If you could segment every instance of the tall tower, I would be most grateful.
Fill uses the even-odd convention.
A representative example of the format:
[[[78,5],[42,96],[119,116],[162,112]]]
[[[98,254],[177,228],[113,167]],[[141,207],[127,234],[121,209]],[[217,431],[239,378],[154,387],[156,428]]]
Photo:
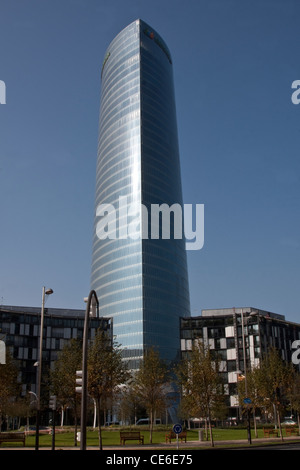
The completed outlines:
[[[102,85],[97,169],[91,287],[97,292],[101,317],[112,317],[114,335],[123,348],[123,354],[132,368],[136,368],[146,349],[153,346],[158,349],[162,358],[168,361],[177,360],[180,349],[180,329],[179,318],[190,315],[187,265],[184,238],[174,238],[172,228],[170,239],[154,238],[151,234],[151,209],[153,204],[182,205],[182,195],[171,55],[165,43],[158,33],[141,20],[136,20],[118,34],[107,49],[101,71]],[[99,237],[99,223],[103,222],[105,204],[116,209],[115,217],[111,217],[107,236]],[[130,220],[139,225],[144,235],[138,238],[128,236],[127,225]],[[148,232],[143,214],[134,211],[142,206],[148,210]],[[130,210],[125,213],[122,201],[126,201]],[[115,235],[109,231],[116,227]]]

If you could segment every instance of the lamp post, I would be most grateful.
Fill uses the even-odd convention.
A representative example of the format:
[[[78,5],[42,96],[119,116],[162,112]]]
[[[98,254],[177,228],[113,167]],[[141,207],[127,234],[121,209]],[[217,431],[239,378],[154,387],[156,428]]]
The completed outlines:
[[[244,322],[243,307],[241,310],[242,337],[243,347],[244,374],[245,386],[245,398],[244,403],[246,404],[247,410],[247,428],[248,444],[252,444],[251,438],[250,417],[249,405],[251,402],[249,398],[248,398],[247,377],[247,371],[246,354],[245,335],[244,326]],[[257,312],[259,311],[255,310],[249,313],[251,314],[247,317],[246,322],[251,317],[255,316],[259,313]]]
[[[37,403],[36,426],[36,431],[35,450],[39,450],[39,427],[40,423],[41,397],[41,386],[42,364],[42,351],[43,337],[44,315],[45,297],[53,293],[53,289],[47,289],[43,286],[42,293],[42,303],[41,314],[40,335],[39,348],[38,365],[38,369],[37,392]]]
[[[81,413],[81,425],[80,446],[80,450],[86,450],[86,431],[87,409],[87,365],[88,343],[89,321],[90,317],[98,317],[98,312],[99,304],[96,292],[93,290],[91,290],[87,299],[85,299],[87,303],[86,308],[85,315],[84,328],[83,339],[82,374],[82,390]]]
[[[241,315],[242,333],[243,351],[244,371],[245,389],[245,393],[246,399],[248,398],[247,381],[247,375],[246,354],[245,339],[244,322],[243,309],[241,309]],[[245,401],[247,409],[247,429],[248,443],[251,444],[251,435],[250,420],[250,416],[248,403]]]

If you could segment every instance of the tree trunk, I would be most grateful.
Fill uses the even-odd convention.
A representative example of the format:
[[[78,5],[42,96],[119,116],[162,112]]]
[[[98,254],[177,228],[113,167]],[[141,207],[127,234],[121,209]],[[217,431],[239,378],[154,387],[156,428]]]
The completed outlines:
[[[96,427],[97,417],[97,407],[95,399],[93,399],[94,405],[94,416],[93,425],[93,429],[97,428]]]
[[[77,447],[77,409],[76,402],[75,400],[74,411],[75,416],[74,421],[75,428],[74,431],[74,446]]]
[[[61,409],[61,421],[60,426],[63,427],[64,425],[64,406],[62,406]]]
[[[99,450],[103,450],[102,443],[102,437],[101,420],[101,403],[101,399],[100,397],[97,401],[97,411],[98,427],[99,445]]]
[[[150,415],[150,435],[149,440],[150,444],[152,444],[152,440],[153,426],[153,411],[151,408]]]
[[[208,418],[208,423],[210,436],[211,446],[214,447],[213,435],[212,431],[212,427],[211,423],[210,412]]]
[[[253,415],[254,425],[255,437],[258,438],[257,428],[256,417],[255,412],[255,408],[253,408]]]
[[[281,440],[283,440],[283,436],[280,417],[280,414],[279,409],[278,411],[276,406],[276,412],[278,420],[279,433],[280,435]]]

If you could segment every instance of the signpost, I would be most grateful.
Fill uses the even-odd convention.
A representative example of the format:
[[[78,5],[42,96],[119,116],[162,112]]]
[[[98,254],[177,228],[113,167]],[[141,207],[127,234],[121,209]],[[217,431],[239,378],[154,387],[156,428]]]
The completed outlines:
[[[178,436],[182,431],[182,427],[181,424],[178,423],[173,426],[173,431],[176,435],[177,443],[177,451],[179,447],[179,443]]]
[[[250,415],[249,406],[252,402],[251,398],[247,397],[243,399],[244,404],[246,405],[247,412],[247,416],[248,426],[247,424],[248,430],[247,429],[248,434],[248,441],[250,445],[251,443],[251,437],[250,420]]]

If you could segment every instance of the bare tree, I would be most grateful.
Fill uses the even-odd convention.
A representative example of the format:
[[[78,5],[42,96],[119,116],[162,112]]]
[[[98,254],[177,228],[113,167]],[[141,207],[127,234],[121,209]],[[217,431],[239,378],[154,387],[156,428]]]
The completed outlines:
[[[150,422],[150,442],[152,444],[153,426],[156,413],[164,409],[167,405],[169,393],[169,386],[170,377],[166,363],[160,359],[159,352],[151,348],[146,352],[134,379],[134,389],[137,396],[145,407],[149,416]]]
[[[126,365],[122,359],[121,351],[118,345],[112,343],[111,339],[107,333],[99,329],[96,334],[92,343],[90,344],[88,354],[88,393],[95,401],[97,409],[99,436],[99,447],[102,451],[101,415],[104,410],[106,402],[112,399],[114,394],[118,391],[118,388],[128,380],[129,376]]]
[[[52,370],[50,372],[50,380],[51,384],[50,387],[52,393],[57,396],[57,402],[60,403],[63,415],[64,410],[67,406],[71,406],[74,410],[75,422],[74,442],[77,447],[77,419],[79,411],[77,406],[80,402],[80,395],[75,391],[76,385],[76,370],[81,369],[82,353],[82,346],[80,340],[73,339],[66,343],[60,352]]]
[[[2,424],[2,417],[7,414],[10,407],[12,403],[20,393],[20,385],[17,380],[18,374],[18,369],[9,352],[7,349],[6,354],[6,364],[0,364],[0,431]]]
[[[255,371],[256,378],[256,382],[258,389],[258,394],[261,399],[261,403],[272,411],[274,409],[282,440],[283,438],[280,419],[282,411],[284,408],[284,401],[287,397],[293,382],[293,365],[288,363],[281,358],[277,349],[273,347],[269,349],[269,350],[261,360],[260,365]]]
[[[134,424],[135,426],[137,419],[137,413],[140,408],[140,399],[137,395],[134,386],[134,382],[130,381],[126,386],[122,387],[120,395],[120,413],[124,422],[129,419],[130,425]]]
[[[208,424],[210,435],[211,445],[214,446],[211,422],[215,410],[219,408],[223,398],[223,386],[219,371],[219,363],[217,359],[213,357],[209,348],[200,341],[193,345],[188,358],[182,360],[177,369],[178,380],[182,391],[182,398],[181,402],[182,410],[195,417],[201,418],[205,417]]]
[[[294,370],[293,375],[293,380],[291,384],[290,390],[288,392],[287,397],[288,397],[291,410],[291,412],[293,411],[297,413],[298,427],[299,431],[300,429],[300,374],[298,370]]]

